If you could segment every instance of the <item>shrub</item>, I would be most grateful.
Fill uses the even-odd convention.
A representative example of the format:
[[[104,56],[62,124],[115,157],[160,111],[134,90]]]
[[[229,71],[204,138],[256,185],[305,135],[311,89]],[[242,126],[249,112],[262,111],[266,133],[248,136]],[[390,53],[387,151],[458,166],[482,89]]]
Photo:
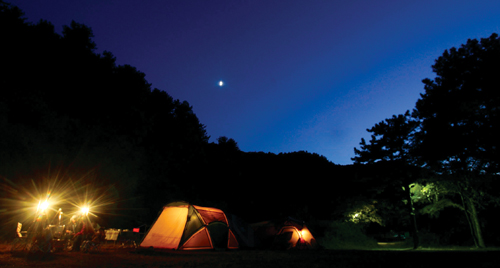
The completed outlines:
[[[364,232],[362,225],[349,222],[334,221],[330,223],[325,232],[325,235],[319,241],[322,246],[327,249],[365,249],[374,248],[378,247],[377,242],[373,239],[367,236]]]
[[[440,236],[425,229],[423,229],[419,231],[419,234],[420,246],[425,247],[437,247],[441,246]]]

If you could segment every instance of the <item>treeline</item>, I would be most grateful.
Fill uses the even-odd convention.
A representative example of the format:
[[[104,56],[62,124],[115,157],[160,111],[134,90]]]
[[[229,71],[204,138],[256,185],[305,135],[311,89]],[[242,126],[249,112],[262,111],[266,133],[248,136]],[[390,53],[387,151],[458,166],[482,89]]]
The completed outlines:
[[[59,35],[50,22],[28,23],[21,9],[0,1],[1,62],[2,70],[0,82],[0,172],[6,191],[1,191],[5,206],[3,215],[19,211],[20,205],[37,198],[42,198],[50,190],[52,196],[73,204],[91,203],[94,198],[107,205],[99,208],[99,212],[116,216],[102,216],[108,225],[119,224],[112,219],[125,219],[128,224],[152,223],[162,205],[175,200],[184,200],[207,206],[216,205],[247,217],[250,221],[276,215],[308,216],[314,210],[321,211],[321,217],[330,217],[330,211],[320,209],[334,197],[344,179],[333,170],[340,168],[317,154],[304,152],[278,154],[241,152],[232,138],[220,137],[216,143],[209,143],[207,134],[188,102],[176,100],[166,92],[152,87],[145,78],[145,74],[128,65],[118,65],[111,52],[97,53],[91,28],[73,21]]]
[[[109,52],[97,54],[91,28],[73,21],[69,26],[64,26],[61,36],[56,33],[52,24],[44,20],[34,24],[26,22],[21,10],[2,1],[0,5],[1,61],[2,70],[0,84],[0,175],[19,188],[33,179],[40,185],[38,190],[43,192],[41,182],[58,179],[60,184],[71,180],[75,188],[93,183],[94,191],[106,185],[114,185],[120,195],[113,201],[123,207],[141,208],[171,194],[183,195],[171,186],[178,179],[186,180],[200,174],[199,167],[206,157],[203,151],[209,140],[204,127],[199,121],[188,102],[176,100],[166,92],[152,87],[145,79],[145,74],[128,65],[117,65],[114,56]]]
[[[303,151],[290,153],[241,152],[236,148],[228,152],[221,144],[220,139],[218,144],[211,144],[211,153],[212,157],[207,164],[207,171],[214,176],[202,182],[202,188],[204,199],[216,202],[218,207],[224,208],[231,213],[240,214],[239,216],[251,222],[271,219],[269,218],[292,216],[306,220],[313,219],[330,219],[336,208],[335,204],[342,202],[340,196],[347,196],[355,186],[353,173],[351,167],[336,165],[320,155]]]

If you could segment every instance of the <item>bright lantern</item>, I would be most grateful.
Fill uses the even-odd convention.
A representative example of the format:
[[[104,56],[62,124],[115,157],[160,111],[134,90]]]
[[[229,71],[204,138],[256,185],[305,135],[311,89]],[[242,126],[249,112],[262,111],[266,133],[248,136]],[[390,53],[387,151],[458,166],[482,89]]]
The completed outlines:
[[[46,212],[45,211],[48,207],[49,206],[48,201],[44,201],[44,202],[40,204],[40,209],[42,212]]]
[[[83,207],[82,206],[81,211],[83,215],[88,215],[89,211],[89,207]]]

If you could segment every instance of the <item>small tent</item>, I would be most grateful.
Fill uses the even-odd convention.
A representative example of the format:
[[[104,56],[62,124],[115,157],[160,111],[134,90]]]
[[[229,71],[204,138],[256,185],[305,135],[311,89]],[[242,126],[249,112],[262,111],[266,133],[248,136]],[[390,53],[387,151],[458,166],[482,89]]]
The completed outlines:
[[[268,221],[257,223],[252,225],[255,230],[256,237],[260,243],[259,247],[270,247],[280,249],[289,249],[293,248],[300,249],[312,249],[317,247],[316,241],[312,234],[305,224],[304,222],[289,217],[283,220]]]
[[[181,250],[192,250],[215,249],[225,248],[232,249],[238,248],[238,243],[233,233],[229,228],[226,216],[222,210],[215,208],[202,207],[189,204],[185,202],[175,202],[166,205],[156,221],[151,227],[140,244],[140,247],[149,248]]]

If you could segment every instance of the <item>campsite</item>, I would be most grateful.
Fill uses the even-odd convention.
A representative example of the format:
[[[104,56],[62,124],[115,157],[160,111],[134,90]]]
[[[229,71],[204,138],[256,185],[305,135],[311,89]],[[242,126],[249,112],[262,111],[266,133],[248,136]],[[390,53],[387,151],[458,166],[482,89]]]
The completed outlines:
[[[7,245],[3,244],[0,247],[0,267],[54,267],[59,268],[80,267],[122,267],[126,268],[155,267],[253,267],[265,268],[284,267],[404,267],[429,267],[498,267],[498,250],[471,250],[467,248],[440,250],[421,250],[417,251],[409,250],[326,250],[296,251],[260,250],[210,251],[182,251],[160,252],[146,252],[140,253],[133,249],[107,246],[100,252],[93,253],[71,252],[63,252],[46,255],[35,255],[27,257],[22,255],[13,255],[8,252]]]
[[[244,226],[232,217],[228,218],[222,210],[216,208],[202,207],[183,202],[174,202],[166,205],[154,223],[144,235],[131,240],[128,232],[118,232],[114,229],[107,230],[106,240],[93,250],[72,251],[54,248],[48,251],[36,250],[14,250],[9,243],[0,244],[0,266],[5,267],[221,267],[389,267],[397,266],[408,267],[430,267],[469,265],[475,265],[481,267],[496,267],[499,248],[478,249],[465,247],[443,248],[420,248],[415,251],[407,240],[400,243],[379,243],[370,248],[348,250],[344,249],[330,250],[318,245],[315,239],[304,223],[292,218],[288,218],[282,221],[266,221],[250,226]],[[31,239],[29,234],[22,239]],[[243,230],[249,227],[253,232]],[[229,224],[236,225],[230,229]]]
[[[500,100],[497,95],[500,54],[500,37],[495,33],[480,39],[466,39],[460,48],[451,47],[431,65],[436,79],[423,79],[425,94],[421,94],[414,108],[380,121],[366,131],[372,138],[355,137],[358,143],[348,164],[334,163],[325,156],[296,146],[290,151],[256,149],[248,150],[243,141],[212,133],[195,106],[171,93],[170,88],[158,89],[146,80],[146,74],[96,44],[98,28],[69,19],[61,31],[48,21],[31,22],[20,8],[0,0],[0,28],[5,29],[0,44],[4,70],[0,83],[0,267],[357,267],[401,267],[458,266],[497,267],[496,258],[500,245],[499,144]],[[232,83],[224,81],[217,89],[219,94],[228,94]],[[271,145],[267,131],[257,136]],[[245,117],[251,119],[256,108],[252,106]],[[274,111],[282,108],[270,98]],[[332,146],[327,142],[316,142],[322,147]],[[456,81],[443,86],[439,81]],[[214,104],[211,110],[227,106]],[[448,105],[451,111],[440,113]],[[332,133],[344,131],[335,127]],[[227,115],[238,120],[239,115]]]

